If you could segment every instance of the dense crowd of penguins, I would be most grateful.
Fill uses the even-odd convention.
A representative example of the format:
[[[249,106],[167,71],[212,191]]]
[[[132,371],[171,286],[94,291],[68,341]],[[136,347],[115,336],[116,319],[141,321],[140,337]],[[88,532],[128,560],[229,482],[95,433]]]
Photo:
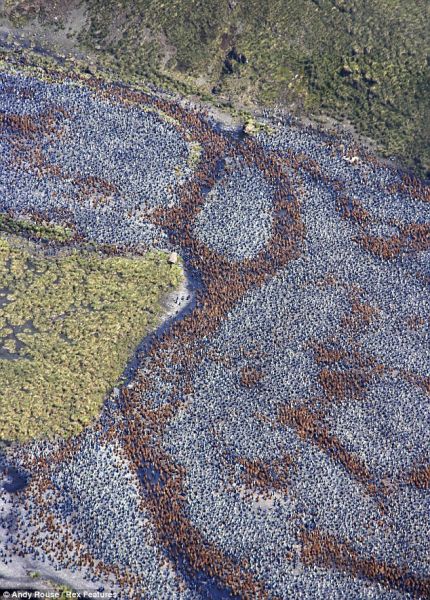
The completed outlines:
[[[0,109],[5,119],[12,113],[16,120],[5,129],[1,141],[1,168],[2,210],[18,212],[24,216],[36,213],[51,218],[59,214],[68,215],[78,233],[91,240],[101,243],[152,246],[162,243],[163,232],[142,219],[142,212],[156,206],[172,206],[177,200],[177,188],[190,171],[187,163],[188,145],[171,124],[161,121],[155,113],[98,101],[90,91],[72,84],[47,86],[38,81],[9,76],[3,77]],[[25,120],[29,117],[40,128],[36,132]],[[22,130],[24,140],[16,139],[17,128]],[[36,137],[40,137],[40,152],[35,152]],[[47,126],[48,118],[54,125],[53,129]]]
[[[430,199],[426,185],[380,162],[348,137],[341,138],[288,122],[273,124],[253,137],[239,140],[222,131],[206,114],[159,96],[72,75],[66,80],[51,72],[49,82],[5,72],[0,78],[0,209],[18,217],[41,219],[71,226],[77,242],[90,240],[115,247],[115,251],[156,247],[180,252],[191,281],[198,282],[193,307],[153,337],[126,384],[107,398],[100,418],[80,435],[68,441],[34,442],[9,451],[8,460],[28,475],[28,486],[14,494],[4,491],[0,521],[6,540],[0,559],[9,564],[23,556],[40,568],[49,565],[62,574],[81,572],[91,587],[113,591],[115,597],[159,599],[236,598],[349,598],[400,599],[429,597],[430,479],[429,395],[430,391],[429,289]],[[192,142],[202,148],[198,164],[192,168],[188,159]]]

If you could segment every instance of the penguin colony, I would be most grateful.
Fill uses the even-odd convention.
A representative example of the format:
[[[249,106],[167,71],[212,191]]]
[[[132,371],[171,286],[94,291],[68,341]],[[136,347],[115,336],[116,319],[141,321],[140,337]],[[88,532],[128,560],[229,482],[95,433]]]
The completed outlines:
[[[77,437],[66,441],[36,441],[10,451],[8,461],[28,476],[28,485],[18,492],[1,491],[6,501],[0,517],[7,537],[0,558],[6,565],[22,557],[62,572],[83,573],[90,586],[111,591],[117,598],[180,599],[215,598],[283,599],[350,598],[401,599],[430,597],[428,541],[430,537],[430,438],[428,434],[430,385],[429,294],[430,196],[426,185],[380,162],[348,137],[342,139],[285,121],[242,141],[220,130],[208,115],[174,100],[89,78],[51,74],[49,83],[16,72],[0,78],[0,209],[10,215],[66,225],[74,230],[74,244],[90,240],[118,252],[162,248],[182,255],[189,273],[199,284],[193,308],[152,338],[127,384],[107,398],[100,418]],[[192,142],[203,148],[194,170],[187,159]]]

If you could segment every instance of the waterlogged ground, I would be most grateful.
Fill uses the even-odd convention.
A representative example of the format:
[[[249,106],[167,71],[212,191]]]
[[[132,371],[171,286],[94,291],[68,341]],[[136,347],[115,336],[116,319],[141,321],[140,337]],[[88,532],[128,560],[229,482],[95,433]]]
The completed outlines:
[[[347,139],[340,139],[287,123],[252,138],[232,139],[203,114],[158,97],[90,79],[67,81],[50,72],[43,82],[17,72],[1,76],[2,182],[1,207],[15,217],[41,218],[73,230],[77,240],[115,244],[118,252],[158,247],[181,254],[197,295],[182,313],[184,298],[176,298],[179,314],[147,341],[127,382],[107,397],[98,421],[67,441],[39,442],[9,449],[4,464],[27,483],[19,491],[3,491],[1,574],[23,574],[30,567],[52,576],[53,570],[77,587],[109,590],[121,598],[344,598],[405,599],[429,597],[430,469],[428,436],[430,379],[429,332],[429,191],[423,184],[385,166]],[[106,357],[98,356],[100,371],[108,366]]]

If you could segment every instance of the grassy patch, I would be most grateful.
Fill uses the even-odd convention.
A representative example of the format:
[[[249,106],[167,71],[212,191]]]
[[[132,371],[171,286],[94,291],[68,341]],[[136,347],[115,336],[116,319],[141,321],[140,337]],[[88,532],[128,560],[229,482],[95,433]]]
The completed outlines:
[[[189,147],[188,166],[193,169],[196,167],[200,160],[202,153],[202,147],[200,143],[196,142],[190,142]]]
[[[69,241],[73,236],[72,230],[59,225],[49,224],[38,224],[24,220],[18,220],[4,214],[0,214],[0,231],[12,234],[23,234],[39,240],[45,240],[63,242]]]
[[[39,572],[37,571],[31,571],[29,574],[29,576],[33,579],[39,579],[41,576]]]
[[[248,135],[256,135],[257,133],[264,132],[269,134],[273,132],[273,128],[268,125],[257,120],[251,117],[247,117],[244,122],[243,131]]]
[[[60,593],[59,600],[66,600],[73,597],[77,597],[77,592],[70,587],[64,584],[63,584],[58,587],[58,592]]]
[[[118,380],[132,351],[148,330],[156,325],[161,296],[181,281],[182,273],[180,265],[170,265],[164,252],[153,252],[142,258],[104,257],[94,252],[63,251],[47,258],[32,242],[19,243],[13,238],[0,237],[0,414],[0,439],[21,441],[48,436],[68,436],[79,431],[98,414],[105,394]]]

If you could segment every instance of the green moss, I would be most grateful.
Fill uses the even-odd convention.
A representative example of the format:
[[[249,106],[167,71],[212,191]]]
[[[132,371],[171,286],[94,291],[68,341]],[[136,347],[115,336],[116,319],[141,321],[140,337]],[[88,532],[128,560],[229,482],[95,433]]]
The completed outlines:
[[[4,440],[25,440],[47,436],[68,436],[78,432],[98,414],[105,395],[118,380],[131,353],[148,330],[156,325],[162,296],[171,288],[178,285],[182,277],[181,266],[168,264],[167,255],[161,252],[151,253],[142,258],[104,257],[94,252],[62,251],[53,257],[46,257],[34,244],[0,236],[0,388],[2,392],[0,399],[0,438]]]

